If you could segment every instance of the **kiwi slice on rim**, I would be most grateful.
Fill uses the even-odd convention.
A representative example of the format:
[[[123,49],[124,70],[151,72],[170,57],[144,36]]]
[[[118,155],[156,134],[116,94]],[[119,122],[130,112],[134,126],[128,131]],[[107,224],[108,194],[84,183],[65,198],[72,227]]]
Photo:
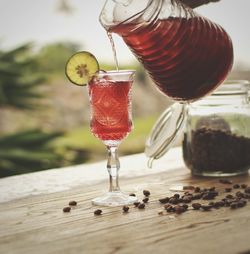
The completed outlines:
[[[80,86],[84,86],[87,85],[92,78],[99,70],[99,64],[95,56],[89,52],[85,51],[81,51],[76,53],[70,57],[66,64],[65,72],[67,77],[72,83]]]

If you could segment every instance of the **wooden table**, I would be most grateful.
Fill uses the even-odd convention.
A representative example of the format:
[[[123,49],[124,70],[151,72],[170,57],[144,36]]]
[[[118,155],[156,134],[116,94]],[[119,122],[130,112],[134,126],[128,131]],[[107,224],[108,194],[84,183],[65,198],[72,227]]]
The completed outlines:
[[[136,193],[139,199],[143,198],[142,190],[147,189],[151,191],[150,201],[144,210],[140,210],[132,205],[128,213],[123,213],[121,207],[102,207],[103,212],[102,216],[94,216],[93,211],[97,208],[91,205],[91,199],[107,190],[108,178],[105,168],[106,161],[97,163],[77,166],[68,168],[56,169],[0,179],[0,253],[34,254],[39,253],[113,253],[169,253],[173,254],[196,253],[231,254],[250,253],[250,201],[245,207],[234,210],[226,207],[209,211],[196,211],[191,208],[183,214],[165,213],[159,216],[158,211],[163,211],[163,205],[158,202],[159,198],[173,195],[169,188],[176,184],[191,185],[203,187],[214,186],[221,192],[220,198],[226,195],[224,191],[225,185],[213,178],[194,178],[190,176],[190,171],[184,167],[180,148],[174,148],[162,159],[155,162],[153,169],[148,169],[146,165],[147,159],[143,154],[128,156],[121,158],[121,186],[124,191]],[[70,200],[76,200],[79,204],[69,213],[63,213],[62,208],[66,206]],[[234,183],[246,183],[250,185],[249,175],[231,178]]]

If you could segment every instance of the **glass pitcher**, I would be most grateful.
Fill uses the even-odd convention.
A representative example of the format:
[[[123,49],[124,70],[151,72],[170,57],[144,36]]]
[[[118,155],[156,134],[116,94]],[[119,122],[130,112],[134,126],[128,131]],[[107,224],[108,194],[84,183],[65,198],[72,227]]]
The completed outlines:
[[[117,34],[122,37],[124,41],[138,60],[144,67],[152,79],[159,90],[164,94],[177,102],[165,112],[155,125],[146,144],[145,154],[152,159],[158,158],[162,155],[169,149],[176,138],[185,121],[186,104],[196,100],[210,93],[222,83],[231,69],[233,62],[233,46],[230,38],[223,28],[207,19],[199,15],[178,0],[107,0],[100,15],[100,22],[107,32]]]
[[[124,41],[136,57],[143,65],[160,91],[177,101],[192,101],[201,98],[216,88],[219,84],[223,82],[232,66],[233,60],[233,49],[231,40],[222,27],[197,14],[190,8],[186,6],[177,0],[107,0],[100,15],[100,21],[103,27],[110,33],[115,33],[122,37]]]

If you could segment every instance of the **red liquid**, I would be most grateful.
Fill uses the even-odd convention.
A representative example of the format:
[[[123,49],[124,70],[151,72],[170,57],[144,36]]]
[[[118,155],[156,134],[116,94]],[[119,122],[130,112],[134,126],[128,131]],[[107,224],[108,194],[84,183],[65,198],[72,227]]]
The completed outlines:
[[[97,81],[92,81],[89,85],[89,92],[91,100],[91,108],[92,112],[91,125],[91,130],[94,135],[98,138],[104,141],[107,140],[121,140],[126,137],[131,130],[132,126],[131,115],[130,111],[131,107],[130,102],[130,93],[129,93],[132,83],[133,82],[127,81],[115,81],[102,80],[101,82]]]
[[[224,30],[220,27],[201,17],[193,17],[188,19],[182,18],[170,18],[140,25],[136,24],[119,24],[108,31],[119,34],[130,48],[137,58],[144,66],[155,83],[162,92],[175,100],[190,101],[200,98],[204,96],[216,88],[226,77],[232,66],[233,58],[233,53],[232,42]]]

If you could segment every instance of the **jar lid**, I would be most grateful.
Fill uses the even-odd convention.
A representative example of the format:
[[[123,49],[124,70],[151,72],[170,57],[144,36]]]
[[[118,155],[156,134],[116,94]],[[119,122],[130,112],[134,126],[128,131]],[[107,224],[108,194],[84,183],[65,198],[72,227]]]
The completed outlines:
[[[167,108],[161,115],[154,125],[146,141],[145,148],[145,152],[146,156],[150,158],[148,162],[148,166],[152,168],[152,163],[154,159],[158,159],[164,155],[173,145],[176,139],[179,135],[184,124],[186,119],[186,108],[187,108],[185,104],[178,103],[174,103],[171,107]]]

